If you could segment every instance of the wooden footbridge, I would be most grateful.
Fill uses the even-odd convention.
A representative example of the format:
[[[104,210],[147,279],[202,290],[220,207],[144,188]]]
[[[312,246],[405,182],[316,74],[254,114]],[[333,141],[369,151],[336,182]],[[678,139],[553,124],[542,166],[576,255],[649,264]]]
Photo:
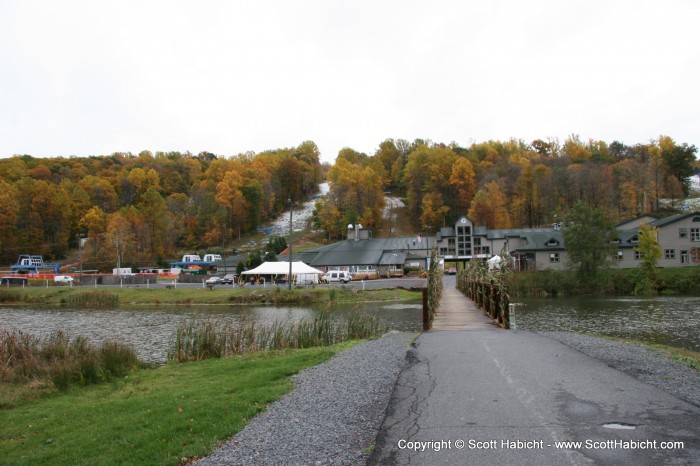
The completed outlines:
[[[431,330],[496,330],[500,328],[494,320],[487,316],[469,299],[453,286],[445,286],[440,301],[440,306],[434,318]]]
[[[431,329],[435,331],[450,330],[497,330],[503,327],[508,328],[507,319],[505,324],[500,308],[493,310],[489,304],[493,304],[493,299],[477,299],[485,310],[480,309],[477,304],[456,288],[454,280],[445,277],[439,308],[435,314]]]

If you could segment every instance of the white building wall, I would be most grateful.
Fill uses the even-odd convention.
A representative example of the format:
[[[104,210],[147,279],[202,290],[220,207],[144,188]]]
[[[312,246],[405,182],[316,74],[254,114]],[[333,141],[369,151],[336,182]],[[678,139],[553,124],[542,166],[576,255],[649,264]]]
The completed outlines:
[[[687,266],[695,266],[700,265],[700,262],[694,262],[692,258],[700,259],[700,216],[693,216],[665,225],[657,230],[657,238],[662,250],[662,257],[659,262],[659,266],[664,267]],[[683,251],[687,251],[687,263],[682,263]],[[672,251],[674,257],[667,257]]]

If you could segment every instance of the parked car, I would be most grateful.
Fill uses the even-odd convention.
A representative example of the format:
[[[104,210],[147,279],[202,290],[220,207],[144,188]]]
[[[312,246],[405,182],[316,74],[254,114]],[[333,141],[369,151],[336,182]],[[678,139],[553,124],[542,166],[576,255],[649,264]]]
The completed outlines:
[[[210,285],[218,284],[221,283],[221,278],[216,276],[213,276],[205,280],[205,284]]]
[[[346,283],[351,282],[352,278],[348,272],[344,271],[331,271],[322,276],[322,280],[327,283],[337,282]]]
[[[236,274],[228,274],[224,276],[224,277],[220,279],[218,283],[223,284],[233,284],[236,282],[236,278],[237,278]]]
[[[453,266],[448,268],[448,274],[453,275],[455,275],[457,272],[457,267]]]
[[[57,283],[65,283],[72,284],[74,281],[73,277],[65,275],[55,275],[54,278],[54,282]]]

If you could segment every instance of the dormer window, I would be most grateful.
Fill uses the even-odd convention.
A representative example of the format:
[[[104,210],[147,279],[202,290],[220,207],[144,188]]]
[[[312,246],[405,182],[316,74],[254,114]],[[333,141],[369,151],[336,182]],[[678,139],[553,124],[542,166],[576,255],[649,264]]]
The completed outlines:
[[[694,218],[693,216],[692,222],[697,223],[695,222],[700,222],[700,216],[695,216]]]
[[[616,238],[612,240],[609,242],[612,244],[620,244],[620,242],[621,242],[619,238]]]
[[[558,246],[559,244],[559,243],[556,239],[552,238],[546,242],[545,245],[548,246]]]
[[[634,235],[629,241],[632,243],[637,243],[639,242],[638,235]]]

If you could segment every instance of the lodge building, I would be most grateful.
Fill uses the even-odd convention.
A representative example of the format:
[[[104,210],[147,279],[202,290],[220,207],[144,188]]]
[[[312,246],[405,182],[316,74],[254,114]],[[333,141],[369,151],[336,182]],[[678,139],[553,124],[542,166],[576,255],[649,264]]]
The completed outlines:
[[[567,253],[563,233],[560,227],[508,229],[490,230],[482,226],[475,225],[469,217],[463,215],[453,226],[440,229],[434,237],[373,238],[370,231],[362,229],[360,225],[349,225],[347,240],[301,253],[295,256],[295,260],[300,260],[315,268],[323,270],[346,270],[355,275],[400,276],[404,269],[423,270],[427,267],[431,249],[435,247],[439,256],[447,263],[477,260],[484,261],[504,250],[508,251],[513,258],[513,265],[516,270],[561,270],[567,267]],[[614,241],[617,250],[613,258],[613,267],[630,268],[638,267],[642,256],[637,251],[639,227],[646,222],[656,228],[657,238],[662,250],[662,257],[659,262],[659,267],[671,267],[700,265],[700,211],[656,219],[650,216],[644,216],[615,225],[619,235]]]

